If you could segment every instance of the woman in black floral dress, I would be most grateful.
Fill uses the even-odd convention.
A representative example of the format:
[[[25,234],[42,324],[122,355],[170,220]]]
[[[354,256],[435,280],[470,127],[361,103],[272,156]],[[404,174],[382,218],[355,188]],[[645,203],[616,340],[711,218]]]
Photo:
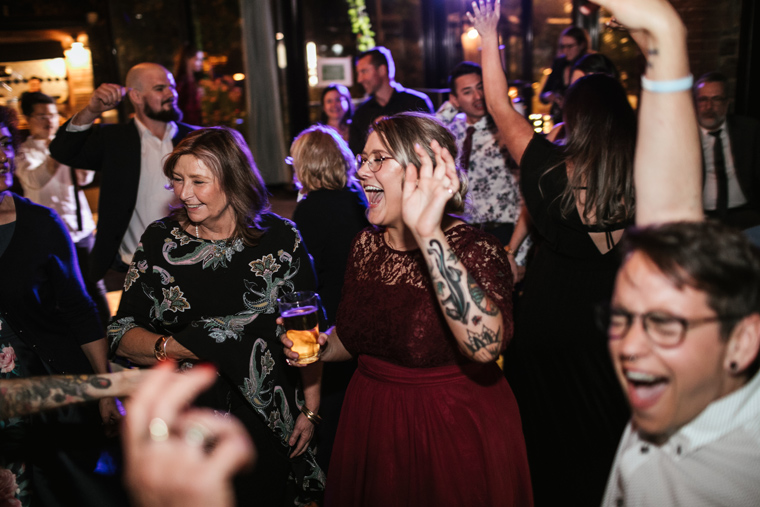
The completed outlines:
[[[200,360],[215,363],[220,375],[214,389],[202,401],[223,413],[231,413],[243,421],[256,444],[258,468],[236,481],[238,504],[281,505],[302,505],[320,497],[325,478],[308,446],[315,428],[301,411],[302,406],[318,413],[320,365],[296,371],[286,366],[278,338],[276,299],[286,292],[316,289],[313,267],[294,224],[268,211],[267,191],[241,135],[227,128],[212,128],[197,131],[186,137],[165,162],[164,172],[181,204],[170,216],[152,223],[144,234],[129,268],[119,311],[108,329],[112,352],[140,365],[151,365],[169,358],[188,366]]]

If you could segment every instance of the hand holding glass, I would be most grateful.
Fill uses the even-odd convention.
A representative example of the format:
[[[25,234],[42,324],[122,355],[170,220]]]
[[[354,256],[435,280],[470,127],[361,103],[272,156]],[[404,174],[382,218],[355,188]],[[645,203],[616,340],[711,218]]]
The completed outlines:
[[[320,347],[317,340],[319,335],[319,298],[316,293],[309,291],[301,291],[283,295],[278,301],[281,316],[287,332],[287,338],[294,343],[291,349],[299,355],[298,360],[292,362],[303,365],[313,363],[319,359]]]

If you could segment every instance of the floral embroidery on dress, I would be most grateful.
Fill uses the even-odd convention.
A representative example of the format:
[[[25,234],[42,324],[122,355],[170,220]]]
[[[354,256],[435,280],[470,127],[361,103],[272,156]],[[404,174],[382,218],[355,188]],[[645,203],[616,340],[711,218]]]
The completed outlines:
[[[244,304],[249,312],[270,314],[276,312],[276,301],[279,293],[293,291],[294,287],[290,280],[298,274],[300,266],[300,259],[293,260],[292,256],[286,252],[278,251],[279,261],[288,266],[286,271],[282,277],[273,277],[274,273],[278,272],[282,266],[276,262],[271,254],[249,263],[251,270],[256,276],[264,279],[266,285],[263,289],[259,289],[257,284],[248,280],[243,281],[248,292],[243,295]],[[249,293],[256,295],[257,299],[250,301]]]
[[[159,266],[153,266],[153,272],[159,274],[161,281],[162,285],[167,285],[171,283],[175,282],[175,278],[165,269]]]
[[[18,500],[17,495],[20,491],[19,487],[16,480],[16,474],[10,470],[5,468],[0,468],[0,507],[22,507],[22,502]]]
[[[226,268],[227,264],[235,253],[242,252],[244,248],[244,242],[239,238],[233,240],[231,245],[227,240],[209,241],[200,240],[200,244],[192,251],[185,255],[175,258],[171,257],[170,253],[178,247],[177,243],[166,237],[163,249],[163,255],[166,261],[173,265],[192,265],[201,262],[203,269],[210,267],[213,271],[220,267]]]
[[[160,303],[154,295],[154,289],[145,283],[141,283],[144,294],[154,302],[148,316],[152,317],[167,324],[177,323],[177,317],[170,321],[164,320],[164,312],[169,311],[174,313],[178,312],[183,312],[191,307],[189,303],[184,297],[184,294],[177,285],[168,289],[162,288],[163,299]]]
[[[0,373],[5,373],[9,374],[12,373],[16,366],[15,362],[16,360],[16,355],[14,350],[12,346],[8,345],[9,346],[0,346],[3,348],[0,352]]]
[[[210,329],[209,337],[213,338],[218,343],[222,343],[228,339],[233,339],[237,341],[241,341],[244,327],[252,322],[258,316],[255,314],[247,313],[230,316],[206,318],[201,319],[197,322],[203,323],[205,329]]]

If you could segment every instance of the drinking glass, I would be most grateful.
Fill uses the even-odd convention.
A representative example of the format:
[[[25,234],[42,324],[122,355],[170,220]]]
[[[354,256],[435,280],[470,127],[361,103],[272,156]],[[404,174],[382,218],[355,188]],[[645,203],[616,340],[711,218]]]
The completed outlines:
[[[293,362],[301,365],[313,363],[319,358],[320,347],[317,341],[319,333],[319,312],[320,304],[319,297],[315,292],[309,291],[287,293],[277,300],[288,338],[293,342],[292,350],[299,354],[299,359]]]

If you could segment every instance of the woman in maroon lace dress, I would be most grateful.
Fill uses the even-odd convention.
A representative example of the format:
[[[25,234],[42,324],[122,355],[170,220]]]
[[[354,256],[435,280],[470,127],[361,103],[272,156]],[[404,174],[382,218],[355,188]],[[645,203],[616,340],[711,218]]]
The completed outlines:
[[[452,134],[430,116],[408,112],[374,122],[363,153],[357,158],[358,174],[369,202],[368,219],[375,226],[364,230],[354,241],[335,327],[320,336],[325,362],[357,357],[359,366],[347,391],[328,474],[326,505],[394,506],[399,505],[532,505],[532,500],[527,460],[517,405],[510,388],[494,361],[512,336],[512,277],[508,261],[497,239],[467,225],[454,215],[463,211],[467,182],[455,167],[456,147]],[[289,359],[298,355],[286,348]]]

